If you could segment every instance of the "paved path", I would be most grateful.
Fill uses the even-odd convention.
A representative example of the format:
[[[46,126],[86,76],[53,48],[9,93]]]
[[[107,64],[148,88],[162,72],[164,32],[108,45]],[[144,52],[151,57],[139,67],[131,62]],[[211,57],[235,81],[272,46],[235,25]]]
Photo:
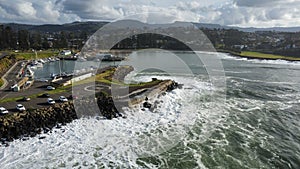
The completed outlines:
[[[20,61],[16,62],[1,78],[2,79],[4,83],[0,88],[0,90],[1,90],[5,89],[8,84],[9,84],[7,80],[7,77],[11,72],[16,73],[14,72],[16,71],[20,71],[18,70],[14,70],[17,66],[20,67],[17,65],[20,65],[22,61]],[[17,74],[13,74],[15,75]]]

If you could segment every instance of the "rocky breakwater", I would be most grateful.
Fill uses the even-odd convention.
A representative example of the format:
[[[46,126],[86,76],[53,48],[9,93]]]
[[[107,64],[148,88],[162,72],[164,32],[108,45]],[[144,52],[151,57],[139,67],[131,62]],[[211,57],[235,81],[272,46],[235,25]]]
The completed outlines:
[[[98,92],[93,96],[85,97],[74,101],[76,112],[79,118],[80,117],[95,117],[95,116],[99,117],[103,117],[106,119],[110,119],[120,117],[123,115],[117,109],[111,96],[106,93],[102,92]]]
[[[153,101],[155,98],[160,96],[182,86],[176,82],[172,80],[154,80],[153,83],[147,83],[143,86],[139,86],[138,88],[132,89],[133,91],[126,97],[117,96],[121,98],[114,98],[111,95],[104,92],[99,92],[94,95],[96,96],[91,96],[76,100],[74,102],[77,114],[81,117],[92,117],[96,116],[103,117],[106,119],[110,119],[120,117],[125,117],[122,111],[122,107],[132,107],[136,105],[142,104],[146,108],[151,108],[151,103],[145,98],[152,98]]]
[[[37,134],[44,132],[48,132],[54,127],[59,127],[64,124],[68,123],[77,118],[77,116],[74,110],[74,105],[70,102],[66,103],[56,104],[50,107],[33,110],[26,111],[19,113],[15,113],[0,117],[0,137],[2,144],[6,144],[6,143],[15,139],[20,139],[18,138],[24,139],[35,136]]]
[[[142,105],[146,108],[154,108],[148,99],[150,97],[153,101],[157,97],[182,86],[172,80],[160,80],[153,78],[151,82],[148,82],[139,84],[129,85],[129,95],[125,95],[126,100],[121,100],[122,104],[116,103],[116,98],[113,98],[112,94],[105,90],[104,91],[96,92],[95,94],[80,98],[64,103],[56,103],[55,105],[39,109],[30,110],[19,113],[8,114],[4,116],[0,116],[0,141],[4,145],[15,139],[26,139],[34,136],[40,133],[51,132],[52,128],[60,126],[70,122],[75,119],[83,117],[100,117],[104,119],[110,119],[120,117],[125,117],[121,111],[123,111],[115,106],[126,106],[130,107],[138,104]],[[114,78],[104,71],[105,79],[107,80],[112,79],[116,79],[121,82],[127,74],[133,70],[131,67],[123,67],[114,74]],[[112,74],[114,73],[113,69],[107,69]],[[124,87],[123,83],[120,87]]]
[[[152,106],[148,98],[153,98],[155,101],[155,98],[159,97],[164,94],[178,88],[182,88],[182,85],[172,80],[162,80],[164,81],[160,81],[157,85],[152,86],[152,87],[141,90],[141,92],[137,95],[133,92],[129,95],[129,99],[130,98],[128,102],[129,107],[135,106],[135,105],[143,103],[143,107],[146,108],[151,108]],[[157,81],[157,79],[152,79],[152,81]]]

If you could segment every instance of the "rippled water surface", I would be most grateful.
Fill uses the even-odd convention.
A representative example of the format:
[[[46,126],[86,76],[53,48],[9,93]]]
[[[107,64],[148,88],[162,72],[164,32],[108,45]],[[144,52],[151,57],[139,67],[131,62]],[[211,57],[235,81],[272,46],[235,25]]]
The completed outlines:
[[[0,147],[0,162],[1,168],[137,168],[169,168],[173,169],[206,168],[228,168],[232,169],[255,168],[300,168],[300,63],[283,61],[266,61],[239,59],[231,57],[226,54],[208,54],[222,59],[226,81],[226,90],[220,89],[212,85],[204,65],[188,52],[175,52],[191,69],[192,75],[180,72],[180,67],[174,64],[166,65],[171,72],[163,72],[152,69],[131,73],[127,78],[131,81],[147,81],[154,77],[165,79],[173,79],[184,84],[183,89],[177,89],[166,95],[156,99],[160,103],[154,111],[142,111],[140,107],[123,110],[127,115],[127,119],[100,120],[96,118],[85,118],[76,120],[60,129],[55,129],[50,133],[45,135],[46,139],[39,139],[38,136],[25,141],[16,140],[7,147]],[[130,58],[140,62],[146,62],[148,57],[149,61],[159,61],[169,53],[163,52],[134,52],[124,64],[130,63]],[[226,101],[222,100],[222,93],[226,93]]]

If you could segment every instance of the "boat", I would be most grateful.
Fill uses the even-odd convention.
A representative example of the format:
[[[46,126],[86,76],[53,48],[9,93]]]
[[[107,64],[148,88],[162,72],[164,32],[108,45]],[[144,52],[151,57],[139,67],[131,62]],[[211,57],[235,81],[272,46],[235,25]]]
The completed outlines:
[[[124,57],[116,56],[112,54],[106,53],[108,54],[98,54],[94,57],[93,58],[94,61],[106,61],[108,62],[121,61],[125,59]]]
[[[38,68],[37,67],[36,64],[35,66],[32,66],[29,68],[34,70]]]
[[[42,63],[38,63],[35,65],[38,69],[39,68],[43,67],[43,64]]]
[[[38,62],[43,64],[46,63],[43,59],[39,59]]]
[[[33,66],[30,67],[27,67],[26,71],[26,75],[24,76],[34,76],[34,70],[33,72],[31,67]]]
[[[48,58],[48,61],[53,62],[56,60],[52,58]]]

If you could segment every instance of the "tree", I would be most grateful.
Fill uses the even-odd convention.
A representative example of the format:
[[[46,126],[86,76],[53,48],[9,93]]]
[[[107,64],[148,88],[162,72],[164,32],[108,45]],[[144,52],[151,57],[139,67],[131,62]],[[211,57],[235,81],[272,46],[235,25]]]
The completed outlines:
[[[40,50],[42,47],[42,38],[40,33],[38,32],[33,34],[32,35],[30,41],[31,46],[33,49]]]
[[[49,49],[50,47],[50,46],[46,37],[44,37],[42,41],[42,48],[45,49]]]
[[[1,50],[4,49],[4,26],[2,25],[0,25],[0,48]]]
[[[67,39],[66,34],[63,30],[60,34],[60,36],[58,44],[58,48],[67,48],[68,47],[68,43]]]
[[[18,41],[20,49],[24,50],[28,50],[30,47],[29,36],[29,32],[26,30],[22,30],[18,31]]]
[[[7,26],[3,31],[3,47],[4,49],[8,49],[12,47],[10,46],[12,42],[12,31],[11,27]]]

